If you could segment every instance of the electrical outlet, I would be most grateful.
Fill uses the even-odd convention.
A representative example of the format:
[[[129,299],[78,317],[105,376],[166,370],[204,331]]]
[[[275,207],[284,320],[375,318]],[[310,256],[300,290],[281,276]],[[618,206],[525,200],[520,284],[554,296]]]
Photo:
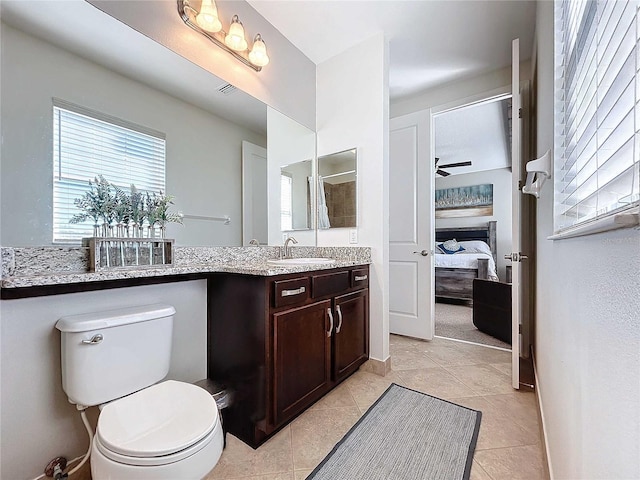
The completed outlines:
[[[352,229],[349,231],[349,235],[350,243],[353,244],[357,244],[358,242],[358,234],[357,229]]]
[[[287,240],[289,236],[289,234],[288,233],[284,233],[283,232],[282,237],[283,242]]]

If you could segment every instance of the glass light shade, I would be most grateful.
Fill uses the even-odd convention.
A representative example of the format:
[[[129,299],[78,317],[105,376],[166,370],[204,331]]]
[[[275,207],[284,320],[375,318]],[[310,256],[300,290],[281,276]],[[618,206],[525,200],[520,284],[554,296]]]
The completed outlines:
[[[213,33],[218,32],[222,29],[222,25],[218,17],[217,9],[214,0],[202,0],[200,11],[196,17],[196,22],[202,29]]]
[[[269,58],[267,54],[265,42],[262,39],[260,34],[257,34],[254,40],[254,43],[251,51],[249,54],[249,59],[251,63],[257,66],[262,67],[269,63]]]
[[[236,51],[244,51],[247,49],[248,45],[245,38],[244,29],[242,24],[239,20],[238,15],[233,15],[232,22],[229,28],[229,32],[225,38],[225,44],[230,48]]]

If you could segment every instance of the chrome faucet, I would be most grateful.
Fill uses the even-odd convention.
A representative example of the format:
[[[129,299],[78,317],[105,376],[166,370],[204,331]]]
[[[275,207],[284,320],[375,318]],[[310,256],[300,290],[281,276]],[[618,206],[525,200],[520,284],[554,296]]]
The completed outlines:
[[[291,248],[289,244],[291,242],[292,242],[297,245],[298,241],[293,237],[288,237],[284,242],[284,247],[283,258],[291,258]]]

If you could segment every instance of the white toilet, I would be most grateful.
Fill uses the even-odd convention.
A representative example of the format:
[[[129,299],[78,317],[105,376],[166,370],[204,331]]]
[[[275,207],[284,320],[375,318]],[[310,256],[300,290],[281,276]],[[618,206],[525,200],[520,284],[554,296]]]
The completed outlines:
[[[92,406],[100,406],[101,410],[91,448],[91,470],[93,479],[137,479],[202,479],[216,464],[223,450],[223,432],[216,403],[208,392],[195,385],[171,380],[157,383],[168,374],[171,352],[173,317],[175,310],[172,306],[158,304],[96,313],[62,317],[55,326],[62,332],[62,372],[63,388],[71,403],[77,404],[79,410]]]

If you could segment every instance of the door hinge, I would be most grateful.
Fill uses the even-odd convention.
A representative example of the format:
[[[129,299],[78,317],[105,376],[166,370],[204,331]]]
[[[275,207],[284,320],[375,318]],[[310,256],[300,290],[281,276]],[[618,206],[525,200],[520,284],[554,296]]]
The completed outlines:
[[[520,119],[524,117],[522,117],[523,115],[523,109],[521,108],[519,108],[518,116]]]
[[[522,189],[525,184],[526,183],[521,180],[519,180],[518,183],[518,190],[521,191],[522,191]]]

